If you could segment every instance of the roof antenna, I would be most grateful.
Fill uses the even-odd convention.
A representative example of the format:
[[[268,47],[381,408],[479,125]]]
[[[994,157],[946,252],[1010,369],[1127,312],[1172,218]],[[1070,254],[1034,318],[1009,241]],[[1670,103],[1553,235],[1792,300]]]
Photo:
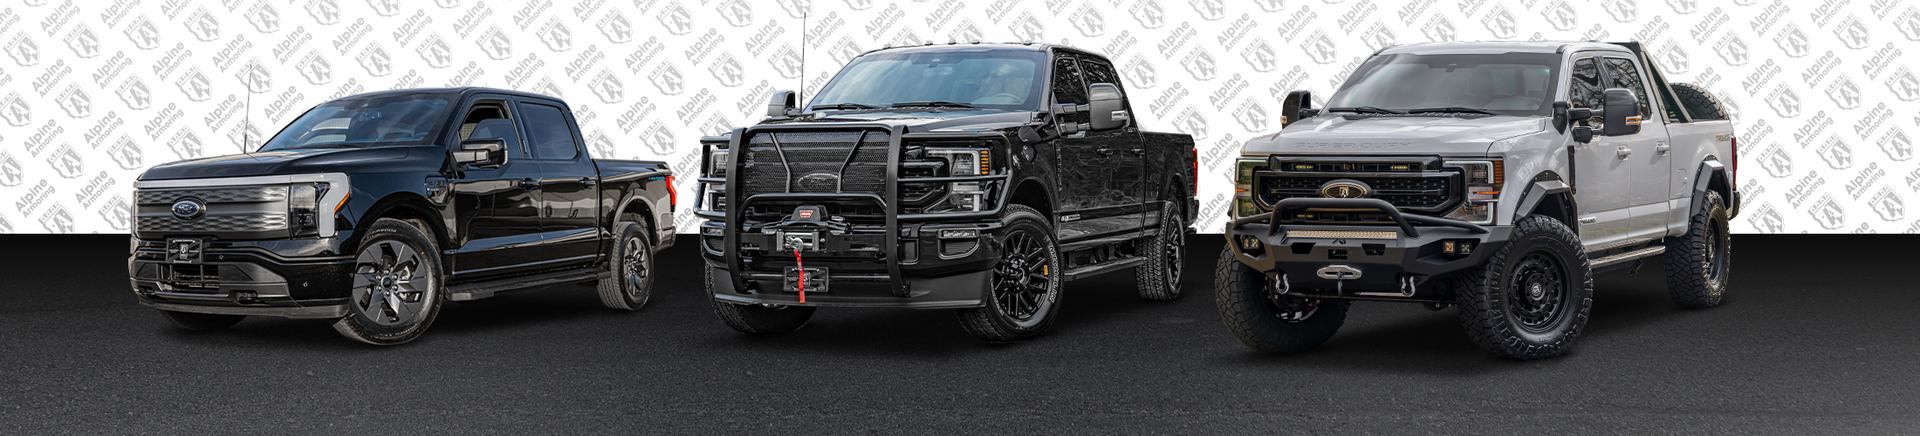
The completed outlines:
[[[251,113],[250,104],[252,91],[250,83],[242,88],[245,98],[243,121],[242,131],[243,137],[242,149],[243,153],[250,156],[253,149],[250,138],[251,124],[250,119]]]
[[[808,41],[808,30],[807,23],[811,7],[811,3],[807,3],[802,12],[801,40],[800,55],[800,71],[798,83],[795,93],[796,103],[804,107],[806,103],[804,96],[806,79],[806,56]]]

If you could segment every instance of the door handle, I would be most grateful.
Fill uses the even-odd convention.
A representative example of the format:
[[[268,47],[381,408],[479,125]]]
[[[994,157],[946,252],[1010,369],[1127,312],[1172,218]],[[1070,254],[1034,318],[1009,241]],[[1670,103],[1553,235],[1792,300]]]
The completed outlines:
[[[534,190],[539,189],[541,185],[538,180],[531,178],[523,178],[518,182],[518,186],[523,189],[530,190]]]
[[[592,177],[582,177],[579,179],[579,183],[586,187],[592,187],[597,185],[598,181]]]
[[[1132,149],[1130,150],[1133,154],[1138,155],[1144,155],[1145,153],[1145,149],[1141,148],[1135,148],[1137,149]]]
[[[1663,142],[1656,145],[1655,150],[1658,154],[1664,155],[1669,153],[1672,147],[1667,143]]]
[[[1111,156],[1115,154],[1115,150],[1110,148],[1099,148],[1094,151],[1098,154],[1102,156]]]
[[[1629,157],[1632,153],[1631,148],[1623,146],[1616,149],[1616,154],[1619,159],[1625,159]]]

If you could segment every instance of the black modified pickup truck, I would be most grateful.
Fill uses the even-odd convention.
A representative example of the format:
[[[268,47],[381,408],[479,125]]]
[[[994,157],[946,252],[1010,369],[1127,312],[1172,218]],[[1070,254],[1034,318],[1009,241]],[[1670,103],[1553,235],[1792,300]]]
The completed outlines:
[[[380,346],[408,342],[425,333],[446,301],[478,300],[505,291],[596,280],[602,303],[617,310],[636,310],[647,302],[652,289],[654,253],[672,244],[674,196],[670,170],[661,162],[591,159],[567,103],[545,96],[490,88],[400,90],[356,95],[317,105],[293,121],[255,152],[162,164],[146,171],[136,182],[133,242],[128,265],[133,293],[179,326],[192,329],[226,328],[251,315],[331,320],[341,335]]]
[[[802,328],[817,307],[878,307],[959,310],[961,322],[977,338],[994,343],[1027,339],[1047,330],[1060,307],[1064,281],[1131,268],[1138,274],[1139,296],[1166,301],[1180,296],[1182,246],[1195,212],[1195,151],[1189,135],[1141,132],[1110,60],[1068,47],[1039,44],[970,44],[882,49],[857,56],[802,109],[792,91],[774,93],[765,122],[705,140],[699,214],[708,289],[721,320],[746,333],[781,333]]]

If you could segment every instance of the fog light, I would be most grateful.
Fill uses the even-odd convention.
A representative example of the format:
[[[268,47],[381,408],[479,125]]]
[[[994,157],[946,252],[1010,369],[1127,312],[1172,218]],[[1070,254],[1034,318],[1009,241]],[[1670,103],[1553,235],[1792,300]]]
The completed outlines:
[[[1241,236],[1239,241],[1241,250],[1257,250],[1263,247],[1263,243],[1258,238],[1250,236]]]
[[[1458,255],[1463,256],[1472,254],[1473,251],[1477,244],[1477,241],[1471,240],[1446,240],[1441,243],[1441,252],[1448,255]]]
[[[723,236],[723,228],[716,226],[709,227],[703,227],[701,230],[702,235],[709,236]]]

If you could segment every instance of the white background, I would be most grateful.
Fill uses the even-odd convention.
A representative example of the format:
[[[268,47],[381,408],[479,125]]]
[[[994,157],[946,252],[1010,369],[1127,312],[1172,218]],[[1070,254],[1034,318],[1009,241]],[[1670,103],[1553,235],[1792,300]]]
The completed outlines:
[[[1747,206],[1735,229],[1744,232],[1917,232],[1920,222],[1903,207],[1920,189],[1920,164],[1913,159],[1913,135],[1920,134],[1920,86],[1914,61],[1920,37],[1920,7],[1905,1],[1463,0],[1391,1],[1057,0],[1039,1],[687,0],[573,1],[379,0],[23,0],[0,8],[0,233],[125,233],[130,184],[143,168],[167,161],[240,152],[245,129],[256,142],[313,104],[340,96],[393,88],[477,85],[526,90],[564,97],[574,105],[597,156],[662,159],[683,170],[695,167],[698,137],[756,121],[772,90],[818,87],[853,54],[890,45],[976,41],[1055,41],[1107,54],[1117,61],[1146,128],[1193,134],[1204,158],[1201,230],[1218,231],[1229,191],[1228,163],[1245,139],[1277,128],[1278,99],[1289,89],[1310,89],[1323,99],[1360,60],[1383,45],[1441,40],[1637,40],[1649,43],[1674,81],[1698,83],[1718,94],[1736,115],[1741,146],[1739,181]]]

